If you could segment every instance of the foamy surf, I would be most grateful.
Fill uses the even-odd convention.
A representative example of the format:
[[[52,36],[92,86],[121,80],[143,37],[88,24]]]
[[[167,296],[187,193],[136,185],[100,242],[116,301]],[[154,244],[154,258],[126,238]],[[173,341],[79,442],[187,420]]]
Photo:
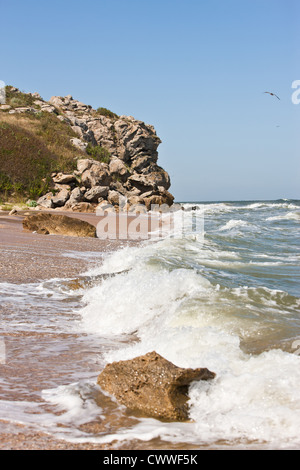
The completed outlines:
[[[253,251],[256,260],[245,258],[242,246],[230,251],[208,232],[209,238],[203,244],[188,238],[184,240],[164,240],[156,244],[147,244],[141,248],[127,249],[106,259],[100,269],[110,273],[117,269],[123,273],[86,292],[83,297],[82,325],[88,332],[97,329],[108,335],[134,334],[138,340],[122,348],[107,352],[104,356],[106,362],[128,359],[154,350],[181,367],[207,367],[217,373],[216,382],[207,384],[195,383],[190,391],[191,417],[194,423],[180,426],[181,441],[200,445],[223,441],[275,447],[297,447],[300,442],[298,437],[300,412],[299,394],[297,389],[300,383],[300,358],[291,348],[294,333],[299,334],[300,328],[299,296],[293,294],[293,281],[290,286],[291,292],[275,288],[274,280],[265,285],[257,282],[265,272],[272,277],[271,270],[290,265],[287,257],[281,257],[281,262],[274,258],[274,253],[267,254]],[[240,229],[246,236],[248,227],[260,226],[262,234],[265,222],[256,218],[230,219],[218,228],[215,219],[212,225],[222,232]],[[163,439],[176,439],[174,430],[176,425],[170,427],[156,423],[151,434],[146,439],[153,439],[158,435]],[[240,281],[250,280],[250,285],[236,286],[234,280],[222,284],[216,281],[226,278],[226,269],[242,273]],[[143,439],[143,423],[139,423],[136,428],[122,434],[118,439]],[[271,204],[254,203],[242,207],[241,211],[270,209]],[[223,215],[233,210],[226,204],[215,208]],[[290,203],[275,204],[274,210],[290,209]],[[289,347],[282,351],[278,345],[288,338]],[[219,271],[215,277],[210,268]],[[285,371],[281,376],[279,370]]]
[[[10,309],[10,325],[24,333],[22,351],[31,344],[29,336],[31,328],[43,337],[46,332],[63,337],[63,344],[52,343],[49,338],[33,349],[37,357],[26,352],[37,368],[44,366],[38,358],[43,358],[48,370],[39,374],[41,389],[39,398],[31,401],[25,385],[20,388],[24,399],[12,404],[7,397],[0,402],[1,416],[5,419],[34,427],[70,442],[107,443],[118,448],[133,441],[135,448],[222,448],[295,449],[299,448],[300,396],[300,360],[299,223],[289,215],[300,204],[296,201],[184,204],[184,218],[195,217],[182,236],[142,242],[138,247],[128,247],[99,257],[99,265],[82,274],[77,283],[59,279],[25,286],[0,285],[0,294]],[[180,367],[206,367],[216,373],[216,378],[208,383],[196,382],[189,389],[190,423],[164,423],[154,419],[132,416],[113,399],[102,392],[96,384],[98,372],[109,362],[133,358],[154,350]],[[195,218],[200,220],[204,212],[204,233],[195,233]],[[45,380],[51,361],[59,370],[52,380]],[[1,385],[8,398],[12,384],[4,381]]]
[[[241,227],[248,227],[251,225],[245,221],[241,220],[236,220],[232,219],[219,229],[221,231],[230,230],[235,229]]]

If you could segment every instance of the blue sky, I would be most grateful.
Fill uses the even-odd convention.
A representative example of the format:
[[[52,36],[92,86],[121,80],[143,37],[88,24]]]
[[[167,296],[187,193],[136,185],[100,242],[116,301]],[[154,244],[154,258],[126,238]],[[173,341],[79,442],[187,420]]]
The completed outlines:
[[[300,2],[296,0],[154,0],[88,0],[84,2],[65,0],[46,2],[31,0],[1,0],[1,54],[0,79],[27,92],[38,91],[46,100],[55,95],[64,96],[68,94],[96,108],[100,106],[107,107],[118,114],[131,115],[154,126],[162,142],[159,148],[159,164],[169,172],[172,184],[171,190],[177,201],[237,200],[291,198],[300,199],[300,106],[292,103],[292,82],[300,79]],[[280,100],[263,93],[270,90],[280,96]]]

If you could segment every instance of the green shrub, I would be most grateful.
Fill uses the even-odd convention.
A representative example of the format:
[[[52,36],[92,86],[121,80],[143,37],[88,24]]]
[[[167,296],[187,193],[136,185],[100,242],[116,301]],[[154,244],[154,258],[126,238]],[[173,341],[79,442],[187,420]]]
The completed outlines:
[[[98,161],[105,163],[109,163],[111,156],[110,152],[104,147],[98,146],[93,146],[90,144],[87,145],[86,151],[89,156]]]
[[[28,207],[37,207],[37,202],[34,200],[30,200],[32,201],[28,201],[27,204]]]
[[[10,86],[6,86],[6,104],[10,105],[13,107],[27,107],[32,106],[36,98],[34,98],[31,94],[27,94],[20,91],[12,91],[12,87]]]
[[[118,119],[119,117],[119,116],[106,108],[102,107],[100,107],[97,109],[97,113],[106,117],[113,119]]]

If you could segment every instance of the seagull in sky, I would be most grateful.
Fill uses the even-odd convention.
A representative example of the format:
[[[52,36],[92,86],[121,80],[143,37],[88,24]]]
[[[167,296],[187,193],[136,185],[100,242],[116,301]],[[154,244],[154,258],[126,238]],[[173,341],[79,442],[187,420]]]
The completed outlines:
[[[271,94],[269,95],[274,96],[279,100],[281,99],[275,94],[271,92],[265,91],[264,93]]]

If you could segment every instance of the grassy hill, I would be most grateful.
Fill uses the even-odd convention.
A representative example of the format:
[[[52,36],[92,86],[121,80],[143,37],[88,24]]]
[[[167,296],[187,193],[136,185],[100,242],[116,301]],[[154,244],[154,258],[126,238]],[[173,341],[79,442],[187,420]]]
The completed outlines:
[[[47,191],[51,173],[55,171],[61,171],[66,172],[74,170],[76,166],[76,160],[83,155],[81,151],[72,145],[70,139],[78,136],[67,123],[59,120],[56,115],[46,111],[9,114],[8,110],[0,111],[0,200],[21,201],[29,198],[34,199]],[[18,92],[10,93],[11,87],[6,87],[6,104],[11,106],[10,110],[20,107],[33,105],[34,99],[30,94]]]

